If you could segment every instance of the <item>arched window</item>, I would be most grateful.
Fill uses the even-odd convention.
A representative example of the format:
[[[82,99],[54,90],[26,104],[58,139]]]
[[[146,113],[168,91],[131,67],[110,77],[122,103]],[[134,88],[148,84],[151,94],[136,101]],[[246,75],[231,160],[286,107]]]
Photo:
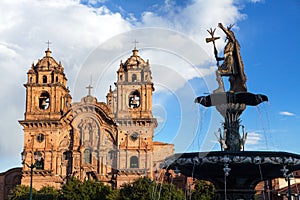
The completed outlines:
[[[45,110],[49,108],[50,104],[50,96],[48,92],[42,92],[42,93],[39,98],[39,108],[43,110]]]
[[[47,76],[45,74],[42,79],[44,79],[42,81],[44,82],[42,83],[47,83]]]
[[[132,82],[136,82],[137,80],[137,75],[136,74],[132,74]]]
[[[44,169],[44,160],[42,156],[42,153],[39,151],[35,151],[34,153],[35,165],[36,169]]]
[[[131,156],[130,159],[130,168],[139,168],[138,159],[138,157],[136,156]]]
[[[129,107],[132,108],[136,108],[140,106],[140,93],[137,91],[132,92],[129,96]]]
[[[123,79],[123,75],[120,75],[120,81],[124,80]]]
[[[32,83],[33,78],[31,76],[30,79],[29,83]]]
[[[69,154],[68,150],[67,152],[66,150],[64,153],[63,151],[63,156],[62,157],[63,161],[64,161],[68,160]]]
[[[51,75],[51,83],[54,83],[54,72],[52,72]]]
[[[36,161],[35,165],[36,169],[38,169],[43,170],[44,168],[44,159],[42,158],[38,161]]]
[[[92,160],[91,151],[92,150],[86,149],[84,151],[84,163],[87,164],[91,164]]]
[[[54,81],[58,82],[58,76],[56,76],[56,80]]]

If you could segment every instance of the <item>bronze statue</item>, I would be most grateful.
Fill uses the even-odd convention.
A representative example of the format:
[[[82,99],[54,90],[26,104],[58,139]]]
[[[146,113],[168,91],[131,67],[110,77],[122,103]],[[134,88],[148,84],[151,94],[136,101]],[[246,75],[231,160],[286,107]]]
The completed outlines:
[[[247,78],[244,72],[244,66],[240,54],[240,46],[238,42],[235,37],[234,33],[231,31],[232,25],[226,28],[219,22],[218,27],[222,29],[226,35],[227,43],[224,49],[224,57],[219,57],[218,52],[215,45],[215,41],[221,37],[214,37],[214,33],[216,29],[212,29],[208,30],[208,31],[212,37],[210,38],[206,38],[206,42],[213,42],[214,48],[214,52],[217,63],[218,69],[216,72],[217,80],[219,85],[218,89],[214,91],[214,93],[219,92],[224,92],[224,86],[222,76],[229,76],[230,86],[230,92],[247,92],[246,82]],[[223,62],[220,66],[219,61],[223,61]]]
[[[217,136],[219,142],[222,150],[231,151],[237,151],[244,150],[244,147],[247,136],[244,132],[244,129],[242,125],[243,136],[240,135],[240,121],[239,117],[246,108],[246,106],[255,106],[265,101],[268,101],[268,97],[261,94],[254,94],[247,92],[246,81],[246,76],[244,72],[244,67],[240,53],[240,46],[233,32],[231,31],[232,25],[226,28],[219,22],[218,27],[223,30],[226,35],[226,39],[227,43],[224,48],[224,56],[219,58],[215,42],[219,37],[214,36],[216,28],[208,30],[208,31],[212,38],[206,38],[206,43],[212,42],[213,44],[215,58],[217,62],[216,78],[218,83],[218,88],[211,94],[207,96],[200,96],[195,99],[195,102],[207,107],[215,106],[218,111],[224,118],[223,131],[220,128],[220,137]],[[229,91],[225,91],[222,76],[229,76],[230,87]],[[223,61],[222,65],[219,61]]]

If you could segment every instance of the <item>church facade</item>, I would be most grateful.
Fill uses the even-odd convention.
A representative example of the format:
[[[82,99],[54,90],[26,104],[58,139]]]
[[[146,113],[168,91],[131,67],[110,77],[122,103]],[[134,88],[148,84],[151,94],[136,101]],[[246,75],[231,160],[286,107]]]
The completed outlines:
[[[46,185],[59,187],[71,176],[83,180],[90,179],[110,184],[115,188],[126,182],[130,182],[139,177],[146,176],[153,179],[159,164],[164,158],[174,153],[174,145],[160,142],[153,141],[154,131],[157,126],[157,121],[152,112],[152,96],[154,89],[149,61],[144,61],[138,54],[138,49],[134,49],[131,56],[125,62],[120,64],[117,74],[117,79],[114,89],[110,87],[106,96],[106,102],[98,102],[97,98],[91,95],[89,86],[89,93],[78,102],[72,102],[72,97],[67,86],[67,80],[63,65],[54,59],[49,48],[48,48],[44,57],[30,67],[27,74],[27,81],[24,85],[26,89],[26,106],[24,119],[19,121],[24,131],[24,149],[22,153],[25,161],[23,166],[21,184],[30,185],[30,169],[27,164],[36,164],[33,173],[33,187],[38,189]]]

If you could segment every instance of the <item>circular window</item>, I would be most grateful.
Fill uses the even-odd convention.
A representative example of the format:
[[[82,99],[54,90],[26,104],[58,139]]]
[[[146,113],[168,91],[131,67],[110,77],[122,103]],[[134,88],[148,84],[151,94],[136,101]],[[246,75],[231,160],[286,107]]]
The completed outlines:
[[[135,132],[130,135],[130,139],[134,141],[137,140],[139,135],[137,135],[139,134]]]
[[[41,143],[42,142],[43,142],[45,137],[44,134],[41,133],[37,135],[37,141]]]

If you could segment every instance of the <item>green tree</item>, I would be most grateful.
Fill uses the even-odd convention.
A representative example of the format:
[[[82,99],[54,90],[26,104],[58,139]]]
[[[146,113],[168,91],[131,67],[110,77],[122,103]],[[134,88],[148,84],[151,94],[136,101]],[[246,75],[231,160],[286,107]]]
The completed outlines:
[[[94,180],[89,180],[82,182],[79,180],[75,178],[70,178],[64,186],[63,184],[62,191],[63,199],[66,200],[72,200],[76,199],[85,200],[110,200],[114,197],[114,193],[111,189],[110,186],[107,186],[100,182],[92,181]]]
[[[153,184],[151,180],[147,178],[140,178],[135,181],[136,182],[130,183],[125,183],[119,191],[119,199],[122,200],[146,200],[151,199]]]
[[[85,196],[89,198],[86,199],[95,200],[106,200],[110,199],[108,197],[112,192],[111,188],[110,187],[105,185],[101,182],[99,182],[88,180],[89,181],[84,181],[82,185],[82,190],[85,194]]]
[[[37,193],[35,199],[42,200],[61,200],[62,198],[61,190],[57,189],[56,189],[52,186],[45,186],[41,188]]]
[[[176,187],[172,184],[166,183],[161,184],[163,185],[159,184],[158,185],[159,189],[161,186],[162,188],[157,191],[156,194],[155,199],[158,199],[158,195],[160,200],[181,200],[185,199],[185,197],[183,191],[179,189],[175,188]]]
[[[192,194],[192,200],[200,200],[198,199],[205,200],[210,200],[214,199],[215,188],[214,188],[213,184],[210,183],[206,181],[202,180],[196,180],[195,183],[195,188]]]
[[[33,200],[80,200],[113,200],[117,199],[118,193],[117,191],[112,191],[110,187],[103,184],[104,183],[89,180],[82,182],[75,178],[70,178],[65,185],[63,185],[61,189],[56,189],[53,187],[48,186],[42,187],[38,192],[33,187]],[[9,196],[9,200],[29,200],[29,193],[30,189],[29,186],[19,185],[18,184]]]
[[[175,188],[173,184],[169,184],[165,183],[162,184],[151,181],[149,178],[142,178],[138,179],[132,183],[127,183],[123,185],[119,191],[119,195],[118,200],[145,200],[158,199],[158,198],[162,200],[180,200],[184,199],[184,195],[182,191],[178,189]]]
[[[18,185],[10,192],[9,196],[9,200],[28,200],[29,198],[30,188],[31,187],[22,185]],[[32,191],[33,197],[35,197],[36,191],[33,187]]]
[[[81,186],[82,182],[79,180],[75,178],[71,177],[71,178],[67,180],[66,185],[65,183],[62,187],[62,192],[64,199],[68,200],[75,199],[81,199]]]

